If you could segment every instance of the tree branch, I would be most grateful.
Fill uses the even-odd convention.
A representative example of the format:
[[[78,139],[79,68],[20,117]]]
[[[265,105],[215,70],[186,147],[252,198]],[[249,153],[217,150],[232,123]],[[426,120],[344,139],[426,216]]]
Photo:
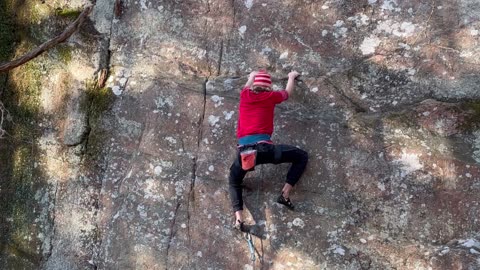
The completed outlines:
[[[8,110],[7,112],[2,102],[0,100],[0,139],[2,139],[6,132],[3,128],[3,124],[4,120],[8,115]]]
[[[4,72],[8,71],[25,63],[29,61],[60,43],[62,43],[68,39],[73,33],[75,33],[84,21],[91,11],[93,7],[89,5],[78,17],[75,21],[70,24],[60,35],[42,44],[38,47],[19,58],[10,62],[0,64],[0,72]]]

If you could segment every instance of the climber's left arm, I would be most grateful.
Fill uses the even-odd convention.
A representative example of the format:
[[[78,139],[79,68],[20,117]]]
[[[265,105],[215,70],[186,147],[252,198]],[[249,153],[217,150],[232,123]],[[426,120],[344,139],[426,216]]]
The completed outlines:
[[[245,83],[245,88],[251,88],[252,85],[254,81],[255,76],[258,72],[256,71],[254,71],[250,73],[249,78],[246,84]]]

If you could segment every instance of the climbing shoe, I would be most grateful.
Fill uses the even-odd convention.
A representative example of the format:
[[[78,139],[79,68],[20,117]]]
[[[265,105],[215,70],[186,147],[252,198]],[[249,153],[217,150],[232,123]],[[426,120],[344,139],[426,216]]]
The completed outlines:
[[[294,206],[290,199],[289,198],[285,198],[282,192],[282,195],[281,193],[277,199],[277,203],[284,205],[289,209],[292,210],[294,210]]]

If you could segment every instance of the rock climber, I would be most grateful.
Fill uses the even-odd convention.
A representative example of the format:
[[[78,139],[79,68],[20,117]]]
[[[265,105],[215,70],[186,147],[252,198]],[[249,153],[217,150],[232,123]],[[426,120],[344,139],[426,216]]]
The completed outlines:
[[[288,74],[288,81],[285,90],[277,91],[273,91],[271,77],[265,70],[251,72],[247,82],[240,93],[239,116],[237,129],[238,149],[237,157],[230,168],[229,179],[229,189],[230,197],[235,216],[235,228],[244,231],[245,227],[243,217],[242,182],[247,172],[254,170],[255,165],[271,163],[271,164],[290,163],[292,164],[286,176],[286,181],[276,202],[285,206],[292,211],[294,206],[290,199],[290,191],[300,178],[306,167],[308,160],[308,155],[306,151],[290,145],[274,144],[271,139],[273,131],[274,110],[276,105],[281,103],[289,98],[294,89],[295,83],[295,78],[300,74],[294,70]]]

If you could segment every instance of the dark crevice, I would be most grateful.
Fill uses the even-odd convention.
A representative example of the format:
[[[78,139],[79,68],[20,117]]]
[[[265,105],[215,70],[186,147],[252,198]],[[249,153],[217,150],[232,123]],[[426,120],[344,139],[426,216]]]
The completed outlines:
[[[175,229],[174,231],[177,215],[178,211],[181,205],[180,201],[179,203],[178,201],[174,212],[174,216],[172,222],[170,226],[170,233],[167,245],[166,254],[166,269],[168,269],[168,261],[169,251],[171,244],[172,239],[175,237],[176,231]]]
[[[185,146],[185,144],[183,139],[181,136],[180,140],[181,144],[182,153],[186,153]]]
[[[211,11],[210,6],[210,1],[207,1],[207,13],[206,11],[207,14]]]
[[[207,77],[204,82],[203,87],[203,105],[202,112],[199,119],[198,126],[197,146],[199,149],[203,134],[203,122],[205,117],[206,109],[207,90],[207,83],[209,80],[209,78]]]
[[[333,87],[336,91],[344,100],[345,101],[353,107],[356,113],[367,112],[367,109],[362,106],[356,102],[354,100],[344,93],[344,91],[329,79],[325,79],[325,82]]]
[[[84,143],[83,148],[84,149],[83,153],[86,153],[88,150],[89,143],[89,139],[91,131],[91,127],[90,120],[91,118],[89,113],[87,111],[86,114],[86,123],[87,127],[86,134],[85,134],[83,139],[82,140],[79,144],[80,144]],[[77,146],[75,145],[70,145],[73,146]]]
[[[232,27],[233,30],[235,28],[236,20],[235,21],[236,17],[236,11],[235,4],[235,0],[233,0],[231,1],[233,12]]]
[[[224,44],[224,40],[222,38],[222,46],[220,54],[221,57],[219,61],[219,69],[218,73],[220,76],[220,66],[223,61],[224,55],[223,57],[224,51],[223,53],[224,49],[226,54],[227,53],[230,47],[231,41],[232,43],[234,39],[235,29],[236,19],[235,21],[236,14],[235,1],[233,0],[231,1],[232,17],[232,23],[229,34],[228,32],[226,36],[226,44]]]
[[[207,88],[206,86],[209,78],[205,78],[203,85],[203,107],[198,121],[197,146],[197,154],[193,157],[192,161],[191,178],[190,188],[187,200],[187,215],[188,237],[190,242],[190,206],[191,202],[194,202],[195,198],[194,187],[195,189],[196,174],[198,157],[198,153],[200,150],[200,144],[203,137],[203,124],[206,112]]]
[[[208,29],[209,29],[208,25],[208,21],[206,18],[204,21],[204,30],[203,37],[205,37],[206,38],[205,43],[206,43],[205,47],[206,55],[205,53],[207,66],[209,76],[213,75],[212,74],[212,67],[210,61],[210,53],[208,44]],[[210,1],[208,0],[206,2],[207,6],[207,10],[205,15],[207,16],[211,11],[210,5]]]
[[[194,157],[192,161],[191,180],[190,188],[187,200],[187,225],[188,231],[187,229],[189,243],[191,239],[190,234],[190,204],[191,200],[193,203],[195,199],[195,195],[194,191],[196,175],[197,165],[197,157]]]
[[[55,183],[54,188],[55,188],[53,196],[53,203],[52,201],[53,208],[51,216],[52,231],[51,233],[50,244],[48,252],[46,255],[46,256],[43,261],[44,266],[45,266],[47,261],[48,261],[51,256],[53,252],[53,242],[55,238],[56,232],[56,228],[55,224],[56,218],[56,206],[58,191],[58,183]]]
[[[220,45],[219,57],[217,69],[217,76],[220,76],[221,72],[221,68],[223,55],[224,42],[222,38]]]
[[[113,21],[117,14],[121,14],[122,2],[120,1],[116,1],[111,11],[111,16],[109,32],[99,38],[100,54],[98,62],[98,70],[94,73],[93,84],[89,87],[93,87],[95,92],[104,87],[104,84],[110,73],[111,58],[112,54],[110,49],[113,29]],[[108,159],[106,166],[96,166],[90,170],[95,174],[99,174],[97,183],[95,184],[97,188],[97,193],[95,197],[94,206],[94,223],[96,234],[95,242],[92,246],[93,264],[93,268],[97,270],[99,263],[100,251],[102,243],[102,239],[99,222],[99,214],[101,206],[101,192],[103,187],[108,166]],[[94,115],[95,106],[93,97],[89,97],[87,92],[86,103],[87,101],[86,115],[87,133],[84,141],[82,163],[87,159],[91,158],[86,154],[89,153],[90,139],[93,134],[99,131],[92,128],[95,124],[94,121],[98,121],[98,115]]]
[[[100,79],[98,75],[102,73],[102,70],[108,77],[111,58],[111,51],[109,50],[111,39],[111,29],[109,35],[110,35],[107,39],[100,42],[101,50],[99,64],[99,70],[96,72],[98,77],[94,80],[96,85],[95,88],[98,88],[99,81]],[[89,104],[88,109],[86,113],[86,121],[87,129],[85,137],[81,143],[85,142],[84,143],[84,149],[86,153],[88,150],[88,142],[90,135],[92,124],[91,122],[92,120],[91,110],[93,105],[91,100],[87,100]],[[88,94],[86,98],[88,99]]]

